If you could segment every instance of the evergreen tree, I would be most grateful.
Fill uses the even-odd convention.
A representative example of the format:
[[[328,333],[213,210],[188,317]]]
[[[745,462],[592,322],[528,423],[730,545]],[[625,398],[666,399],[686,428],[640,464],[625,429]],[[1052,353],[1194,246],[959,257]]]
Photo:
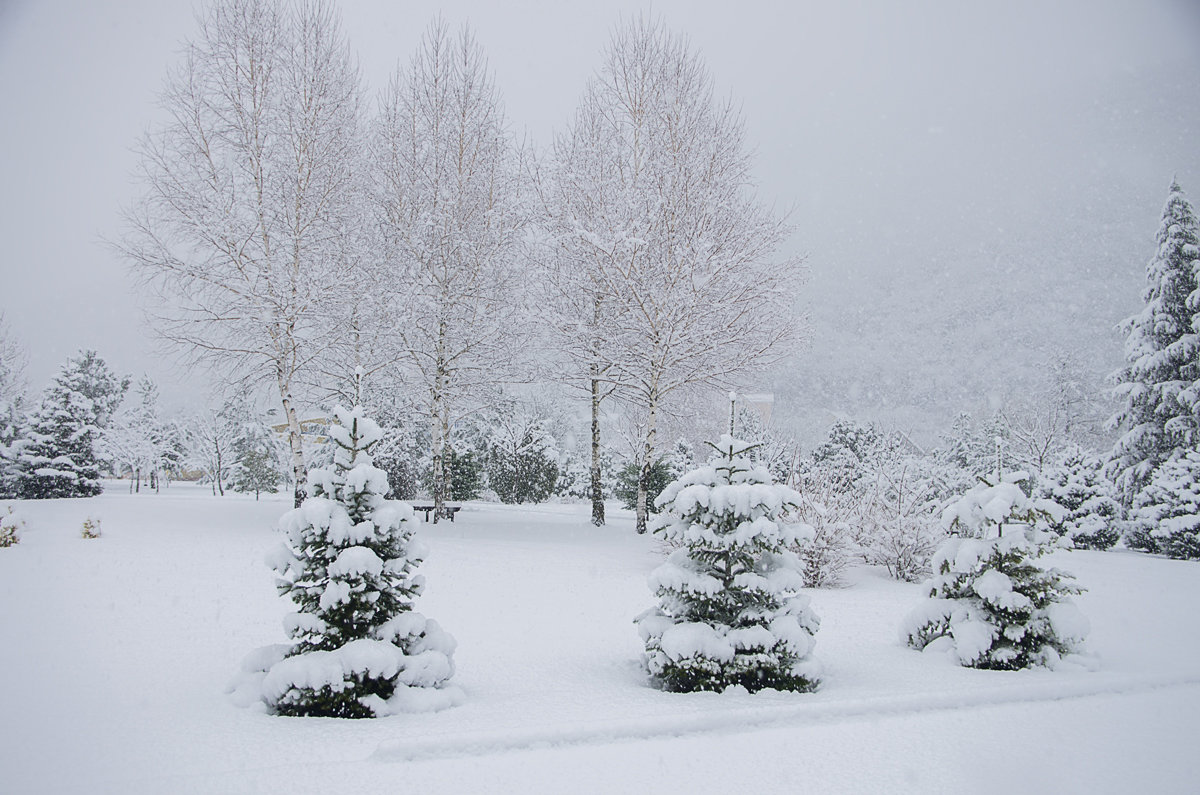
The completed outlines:
[[[636,510],[638,495],[639,479],[643,474],[643,468],[637,462],[629,462],[618,472],[614,489],[614,495],[626,509]],[[656,505],[657,498],[663,490],[673,479],[671,466],[666,458],[659,458],[644,472],[645,480],[645,491],[649,505]]]
[[[394,389],[372,386],[368,392],[370,402],[378,407],[377,414],[383,434],[373,454],[375,464],[387,474],[391,490],[388,498],[413,501],[423,491],[429,491],[432,466],[429,423],[413,419],[420,416],[420,408]]]
[[[520,436],[516,437],[506,433],[494,435],[489,453],[487,471],[489,485],[503,503],[535,503],[545,501],[553,494],[558,475],[557,455],[552,445],[552,440],[538,421],[525,428]]]
[[[1135,496],[1130,516],[1130,526],[1125,538],[1126,545],[1144,551],[1161,553],[1177,559],[1200,559],[1200,452],[1189,450],[1166,461],[1155,470],[1148,484]]]
[[[101,492],[99,464],[94,446],[98,436],[111,418],[129,385],[129,378],[119,379],[96,353],[89,350],[67,361],[44,393],[41,404],[31,418],[27,442],[20,454],[20,490],[23,497],[30,499],[95,496]]]
[[[984,482],[971,489],[942,515],[953,536],[934,554],[934,577],[926,583],[928,600],[908,615],[902,632],[907,643],[915,649],[951,649],[960,665],[977,668],[1014,670],[1036,665],[1055,667],[1064,656],[1078,653],[1090,626],[1069,597],[1083,590],[1070,582],[1072,576],[1056,569],[1039,567],[1035,559],[1060,546],[1060,538],[1035,527],[1037,522],[1059,511],[1052,503],[1030,500],[1012,478],[994,485]]]
[[[17,498],[21,496],[22,475],[21,460],[21,453],[28,441],[27,419],[19,404],[11,403],[7,405],[0,405],[0,499]]]
[[[448,445],[445,452],[445,461],[448,495],[451,500],[460,501],[477,499],[483,487],[484,466],[475,451],[469,449],[460,453],[456,447]]]
[[[20,480],[19,456],[25,444],[26,418],[25,396],[27,384],[24,373],[29,356],[20,341],[12,334],[2,312],[0,312],[0,498],[15,498],[20,496],[19,488]]]
[[[1177,182],[1173,181],[1157,235],[1157,249],[1147,266],[1146,305],[1141,312],[1124,322],[1126,366],[1116,374],[1117,393],[1124,403],[1111,422],[1122,433],[1111,452],[1109,470],[1122,492],[1123,502],[1128,506],[1158,465],[1183,448],[1195,448],[1197,423],[1187,397],[1195,392],[1198,372],[1192,309],[1187,300],[1197,292],[1197,269],[1200,265],[1200,227],[1192,207]]]
[[[560,465],[560,471],[556,486],[557,493],[562,496],[582,500],[593,500],[593,464],[598,463],[599,470],[600,500],[613,496],[616,485],[616,475],[613,452],[608,447],[600,447],[594,462],[589,450],[579,451],[570,451]]]
[[[454,641],[437,623],[413,611],[413,602],[424,588],[424,578],[415,573],[426,551],[413,537],[414,523],[412,506],[383,500],[389,488],[385,472],[373,466],[370,452],[382,436],[379,426],[365,416],[361,406],[349,412],[339,407],[329,431],[337,447],[332,468],[309,471],[308,497],[300,507],[285,514],[279,523],[288,538],[273,563],[281,593],[290,597],[299,609],[284,622],[293,641],[284,658],[267,666],[261,685],[264,702],[278,714],[358,718],[384,715],[404,708],[408,691],[414,688],[442,688],[453,673]]]
[[[1121,538],[1117,526],[1121,518],[1121,508],[1113,496],[1113,486],[1103,474],[1104,462],[1098,457],[1085,454],[1079,447],[1068,448],[1058,463],[1041,474],[1037,492],[1039,497],[1051,500],[1061,506],[1065,512],[1060,518],[1049,520],[1049,527],[1057,534],[1071,540],[1077,548],[1108,550]]]
[[[243,424],[241,432],[233,444],[234,465],[231,486],[233,490],[242,493],[254,492],[257,500],[261,492],[276,493],[283,478],[279,447],[273,431],[262,423],[251,421]]]
[[[754,465],[746,455],[750,446],[727,435],[721,437],[711,462],[672,482],[656,500],[663,512],[653,521],[654,532],[661,532],[669,542],[683,545],[652,573],[650,582],[659,604],[636,619],[646,648],[644,663],[654,682],[669,691],[720,690],[738,684],[753,692],[765,688],[809,692],[819,683],[819,666],[810,656],[820,622],[809,606],[809,597],[797,593],[803,585],[799,560],[785,547],[796,542],[803,526],[784,523],[783,514],[798,507],[799,494],[787,487],[773,482],[765,467]]]

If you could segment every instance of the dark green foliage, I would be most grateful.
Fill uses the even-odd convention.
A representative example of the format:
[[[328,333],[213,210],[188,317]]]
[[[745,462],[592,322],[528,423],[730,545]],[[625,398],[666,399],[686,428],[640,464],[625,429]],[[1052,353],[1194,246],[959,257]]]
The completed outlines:
[[[484,466],[482,462],[474,451],[468,450],[460,454],[455,448],[447,447],[445,455],[446,475],[449,489],[448,498],[455,501],[473,500],[478,498],[483,487]]]
[[[503,503],[535,503],[545,501],[553,494],[558,476],[558,463],[551,455],[548,440],[535,429],[528,429],[520,438],[516,445],[502,441],[494,443],[489,452],[487,471],[489,485]]]
[[[395,680],[378,677],[372,677],[364,673],[354,673],[347,677],[343,685],[337,688],[326,686],[293,690],[273,706],[276,714],[289,717],[326,717],[352,719],[366,719],[376,717],[375,712],[361,700],[373,696],[387,700],[395,691]]]
[[[640,466],[634,463],[628,463],[618,473],[614,490],[614,496],[619,499],[624,507],[630,510],[636,510]],[[647,505],[653,511],[656,499],[662,491],[676,476],[672,474],[672,470],[666,458],[660,458],[652,464],[649,470],[646,483]]]

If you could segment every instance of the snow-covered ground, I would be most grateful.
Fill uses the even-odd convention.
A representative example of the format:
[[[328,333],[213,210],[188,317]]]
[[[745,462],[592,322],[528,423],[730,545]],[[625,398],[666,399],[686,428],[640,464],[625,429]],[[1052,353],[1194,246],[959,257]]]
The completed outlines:
[[[1090,646],[1102,658],[1100,671],[987,672],[964,669],[902,647],[897,628],[921,591],[868,567],[852,570],[846,587],[812,593],[823,622],[815,652],[826,670],[821,690],[810,694],[668,694],[649,688],[638,664],[640,644],[632,619],[652,603],[645,577],[663,558],[656,539],[634,535],[631,516],[616,510],[607,528],[592,528],[585,505],[518,507],[470,504],[450,523],[420,525],[432,553],[422,568],[430,583],[418,606],[458,638],[456,683],[467,692],[466,704],[441,712],[361,721],[279,718],[235,706],[224,691],[248,651],[285,640],[280,622],[288,607],[276,594],[263,556],[280,541],[272,528],[288,503],[282,498],[212,497],[203,489],[179,483],[160,494],[128,495],[117,486],[99,498],[18,504],[26,523],[19,546],[0,550],[0,793],[355,792],[1195,792],[1197,778],[1195,746],[1200,728],[1200,565],[1119,551],[1061,553],[1054,561],[1091,590],[1076,600],[1093,624]],[[83,541],[79,525],[87,514],[101,517],[103,538]]]

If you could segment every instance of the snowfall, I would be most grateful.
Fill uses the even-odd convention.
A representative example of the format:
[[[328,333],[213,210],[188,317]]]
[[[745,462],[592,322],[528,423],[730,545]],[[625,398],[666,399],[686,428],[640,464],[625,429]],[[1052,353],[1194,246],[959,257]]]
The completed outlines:
[[[453,523],[420,523],[419,536],[429,548],[419,609],[458,638],[455,682],[466,698],[451,709],[371,720],[283,718],[237,704],[227,691],[248,652],[285,640],[281,623],[289,607],[276,593],[264,559],[280,540],[275,528],[287,498],[213,497],[205,487],[177,483],[159,494],[130,495],[116,482],[98,499],[14,503],[25,522],[20,544],[0,551],[0,793],[286,793],[887,792],[1196,792],[1200,770],[1200,564],[1122,551],[1056,553],[1051,563],[1076,574],[1088,591],[1076,600],[1093,625],[1088,647],[1099,659],[1099,670],[992,672],[955,667],[944,654],[915,652],[901,645],[898,628],[923,591],[870,566],[851,569],[842,587],[810,592],[822,622],[815,653],[825,672],[817,693],[664,693],[650,687],[639,663],[640,641],[632,619],[653,603],[646,578],[665,556],[660,540],[634,534],[631,514],[613,508],[608,526],[593,528],[586,504],[507,506],[468,502]],[[81,539],[80,526],[88,515],[101,519],[101,538]]]

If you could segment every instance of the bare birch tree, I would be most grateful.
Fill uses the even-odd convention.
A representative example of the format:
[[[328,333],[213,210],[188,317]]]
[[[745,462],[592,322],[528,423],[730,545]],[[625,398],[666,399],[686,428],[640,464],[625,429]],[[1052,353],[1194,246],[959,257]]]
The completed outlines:
[[[432,25],[407,70],[398,70],[384,98],[374,137],[374,174],[381,221],[385,274],[377,284],[388,295],[387,324],[407,375],[421,389],[432,430],[434,516],[440,516],[447,496],[444,450],[454,416],[480,388],[502,382],[523,349],[518,258],[525,215],[522,206],[522,175],[518,155],[507,130],[500,100],[480,47],[466,27],[454,38],[440,20]]]
[[[636,178],[637,164],[625,162],[613,121],[592,83],[568,130],[555,137],[546,168],[535,173],[540,221],[547,235],[537,250],[542,255],[539,304],[552,338],[552,345],[566,356],[566,382],[582,384],[588,393],[590,414],[590,490],[593,525],[600,526],[606,522],[601,473],[601,434],[602,402],[613,394],[612,367],[601,347],[618,289],[612,275],[617,263],[632,259],[641,240],[639,227],[650,215]]]
[[[190,362],[209,364],[226,382],[274,386],[286,416],[297,505],[301,497],[305,468],[296,394],[308,369],[326,346],[342,337],[345,264],[341,246],[355,221],[350,197],[360,150],[360,80],[331,4],[318,0],[290,4],[277,0],[219,0],[202,16],[199,37],[188,45],[183,65],[169,75],[162,103],[169,121],[146,135],[140,148],[144,196],[127,214],[127,229],[120,246],[136,274],[158,294],[153,323],[163,338],[178,347]]]
[[[653,460],[659,414],[668,398],[698,384],[726,386],[786,355],[800,328],[792,306],[800,279],[799,260],[774,256],[789,227],[755,199],[741,117],[729,100],[717,101],[707,69],[685,40],[642,18],[616,30],[603,66],[586,89],[572,132],[556,147],[560,202],[564,202],[558,238],[566,267],[575,267],[586,287],[579,299],[593,311],[582,312],[576,347],[598,375],[647,413],[637,511],[637,532],[645,532],[647,512],[645,480]]]

